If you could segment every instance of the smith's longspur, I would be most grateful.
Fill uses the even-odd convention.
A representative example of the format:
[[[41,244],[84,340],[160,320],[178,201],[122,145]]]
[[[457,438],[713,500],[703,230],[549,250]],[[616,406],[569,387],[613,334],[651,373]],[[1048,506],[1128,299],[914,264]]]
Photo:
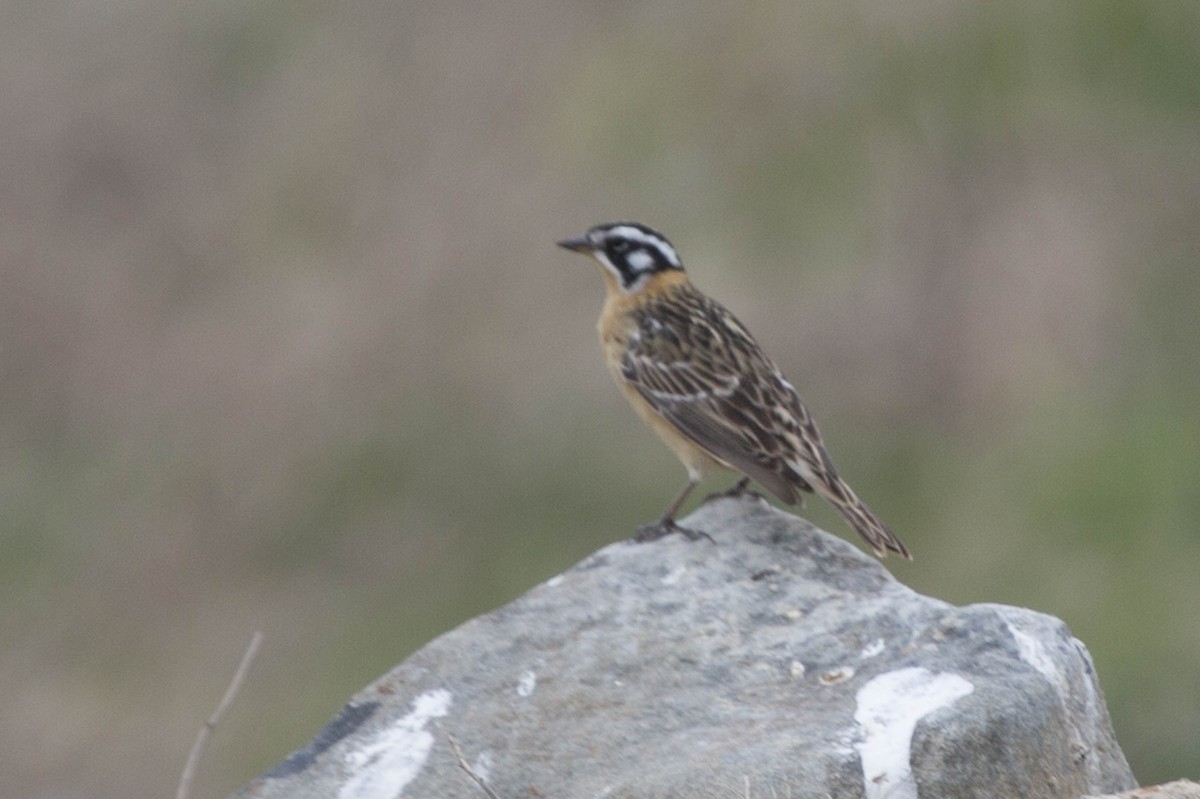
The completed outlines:
[[[649,540],[676,531],[695,538],[696,534],[678,526],[673,518],[694,486],[716,468],[728,468],[758,482],[785,503],[803,505],[803,492],[816,492],[830,502],[880,557],[890,552],[909,559],[907,548],[856,495],[837,472],[826,451],[822,437],[796,391],[732,313],[691,285],[675,249],[659,232],[638,223],[622,222],[594,226],[583,235],[558,242],[561,247],[592,256],[602,267],[608,290],[598,326],[605,359],[616,381],[637,412],[683,462],[689,480],[658,522],[638,528],[638,540]]]

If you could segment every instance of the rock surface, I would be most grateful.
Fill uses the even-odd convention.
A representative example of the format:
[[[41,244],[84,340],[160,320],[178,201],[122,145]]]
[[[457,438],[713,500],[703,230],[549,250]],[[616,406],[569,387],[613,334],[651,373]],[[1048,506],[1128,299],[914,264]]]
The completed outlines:
[[[1185,780],[1181,780],[1161,785],[1141,788],[1127,792],[1097,796],[1084,797],[1084,799],[1200,799],[1200,783]]]
[[[460,767],[447,737],[457,738],[469,767],[502,799],[702,797],[1013,797],[1057,799],[1123,791],[1137,785],[1114,737],[1089,654],[1060,621],[1028,610],[996,605],[957,607],[917,594],[894,580],[879,562],[805,522],[749,497],[711,501],[684,522],[711,535],[716,543],[673,536],[649,544],[614,543],[499,610],[474,619],[433,641],[356,696],[312,742],[239,791],[238,797],[338,797],[342,799],[442,799],[485,795]]]

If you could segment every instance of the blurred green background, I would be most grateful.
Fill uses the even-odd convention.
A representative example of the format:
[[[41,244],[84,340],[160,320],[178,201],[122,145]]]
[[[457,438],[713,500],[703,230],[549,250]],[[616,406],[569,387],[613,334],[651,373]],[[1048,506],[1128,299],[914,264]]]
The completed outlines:
[[[220,696],[253,629],[265,631],[264,652],[202,762],[196,796],[222,796],[308,741],[351,694],[440,632],[509,600],[659,513],[682,482],[682,468],[631,414],[601,366],[593,326],[604,289],[594,266],[552,245],[594,223],[628,217],[659,227],[676,243],[696,283],[732,307],[801,390],[850,481],[916,552],[915,563],[887,563],[912,588],[956,603],[1005,602],[1059,615],[1092,650],[1123,749],[1143,783],[1200,775],[1200,211],[1200,3],[1182,2],[873,2],[437,4],[116,0],[108,4],[7,3],[0,12],[0,628],[0,795],[43,798],[170,796],[195,733]],[[813,502],[810,519],[858,543],[829,509]]]

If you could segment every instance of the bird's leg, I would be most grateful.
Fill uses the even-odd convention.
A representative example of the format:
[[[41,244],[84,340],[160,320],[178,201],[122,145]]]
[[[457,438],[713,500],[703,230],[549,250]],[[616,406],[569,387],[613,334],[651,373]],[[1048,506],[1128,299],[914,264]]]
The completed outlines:
[[[698,482],[698,478],[690,476],[687,483],[668,507],[660,521],[639,526],[634,537],[636,542],[643,543],[656,540],[672,533],[679,533],[691,540],[697,540],[702,537],[713,541],[708,534],[679,526],[674,520],[674,516]]]
[[[707,502],[723,498],[738,498],[748,495],[752,497],[765,500],[765,497],[760,493],[749,488],[750,477],[744,477],[732,487],[726,491],[718,492],[714,492],[706,496],[704,502]]]
[[[669,520],[673,520],[675,515],[686,499],[698,482],[697,478],[689,476],[689,479],[676,497],[665,511],[663,517],[663,521]]]

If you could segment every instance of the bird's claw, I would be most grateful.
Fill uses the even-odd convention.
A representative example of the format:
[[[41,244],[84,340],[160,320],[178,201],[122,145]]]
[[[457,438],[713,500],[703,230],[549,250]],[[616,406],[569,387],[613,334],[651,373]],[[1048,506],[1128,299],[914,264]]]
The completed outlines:
[[[704,538],[715,543],[711,536],[705,532],[683,527],[677,524],[674,520],[664,519],[659,521],[638,526],[633,540],[638,543],[645,543],[657,540],[673,533],[681,534],[689,540],[694,541]]]

